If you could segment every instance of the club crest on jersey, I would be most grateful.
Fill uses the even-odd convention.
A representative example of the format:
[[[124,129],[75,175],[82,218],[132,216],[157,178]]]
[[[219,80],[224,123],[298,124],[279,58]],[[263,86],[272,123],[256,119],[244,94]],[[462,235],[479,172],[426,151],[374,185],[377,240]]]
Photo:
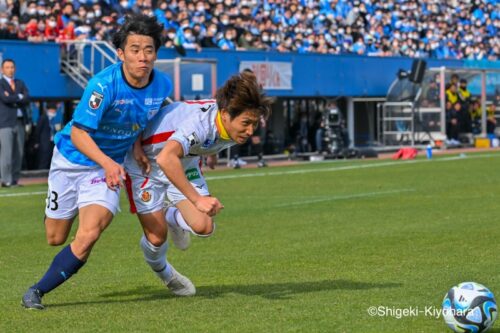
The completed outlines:
[[[140,197],[142,201],[147,203],[147,202],[151,201],[152,196],[150,192],[146,190],[144,190],[140,193]]]
[[[99,106],[100,106],[104,96],[101,94],[95,91],[93,91],[89,101],[89,107],[94,110],[99,108]]]

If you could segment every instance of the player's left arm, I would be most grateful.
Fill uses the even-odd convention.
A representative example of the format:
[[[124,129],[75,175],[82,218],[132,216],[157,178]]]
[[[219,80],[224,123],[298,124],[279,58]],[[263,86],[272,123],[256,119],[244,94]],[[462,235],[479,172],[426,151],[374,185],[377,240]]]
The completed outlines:
[[[179,191],[185,195],[187,199],[193,203],[198,210],[211,216],[215,215],[224,207],[217,198],[202,196],[197,192],[186,177],[181,160],[184,156],[184,150],[182,145],[178,142],[174,140],[168,140],[164,147],[158,155],[156,161],[161,169],[169,180]]]

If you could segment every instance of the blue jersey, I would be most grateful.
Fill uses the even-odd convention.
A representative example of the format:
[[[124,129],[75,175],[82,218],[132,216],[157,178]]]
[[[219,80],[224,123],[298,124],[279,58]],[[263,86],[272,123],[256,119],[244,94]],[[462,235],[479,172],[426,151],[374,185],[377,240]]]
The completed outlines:
[[[118,163],[123,163],[127,151],[133,144],[150,119],[157,113],[162,103],[169,95],[172,89],[172,84],[169,78],[158,70],[153,70],[151,82],[144,88],[134,88],[127,83],[122,70],[122,63],[120,62],[106,68],[90,80],[74,113],[73,118],[55,137],[55,144],[62,155],[71,162],[81,165],[93,166],[97,164],[78,150],[73,144],[70,137],[72,125],[86,130],[102,152]]]

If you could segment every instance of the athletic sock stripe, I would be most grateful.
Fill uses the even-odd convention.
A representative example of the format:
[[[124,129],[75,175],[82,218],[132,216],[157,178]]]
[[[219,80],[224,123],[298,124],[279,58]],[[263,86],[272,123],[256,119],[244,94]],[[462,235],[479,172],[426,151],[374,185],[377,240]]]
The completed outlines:
[[[163,265],[163,268],[159,270],[156,270],[152,269],[156,272],[159,273],[165,270],[167,266],[166,263],[164,267]]]

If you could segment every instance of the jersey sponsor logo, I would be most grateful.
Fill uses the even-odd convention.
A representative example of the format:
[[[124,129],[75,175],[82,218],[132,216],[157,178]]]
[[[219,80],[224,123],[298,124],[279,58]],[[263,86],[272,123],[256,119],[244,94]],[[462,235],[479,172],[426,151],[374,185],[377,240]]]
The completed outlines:
[[[108,125],[106,124],[101,126],[99,129],[103,132],[110,135],[113,135],[125,137],[130,137],[135,135],[137,131],[140,131],[141,129],[140,125],[137,123],[129,124],[131,123],[125,123],[127,124],[123,124],[115,126]]]
[[[99,184],[105,182],[106,180],[106,178],[104,177],[95,177],[91,179],[90,184],[93,185]]]
[[[94,110],[98,108],[100,106],[104,96],[101,94],[95,91],[93,91],[91,96],[89,100],[89,107]]]
[[[162,97],[157,97],[153,98],[145,98],[144,103],[146,106],[157,105],[161,105],[165,99]]]
[[[197,169],[195,168],[190,168],[192,169],[187,169],[185,172],[186,176],[189,181],[193,181],[193,180],[201,178],[200,177],[200,175]]]
[[[191,147],[200,143],[200,141],[196,134],[196,133],[193,132],[192,134],[187,137],[187,139],[189,142],[189,146]]]
[[[120,99],[114,102],[115,105],[129,105],[133,104],[133,99]]]
[[[144,202],[150,202],[152,198],[152,196],[150,192],[146,190],[144,190],[140,192],[140,199]]]

